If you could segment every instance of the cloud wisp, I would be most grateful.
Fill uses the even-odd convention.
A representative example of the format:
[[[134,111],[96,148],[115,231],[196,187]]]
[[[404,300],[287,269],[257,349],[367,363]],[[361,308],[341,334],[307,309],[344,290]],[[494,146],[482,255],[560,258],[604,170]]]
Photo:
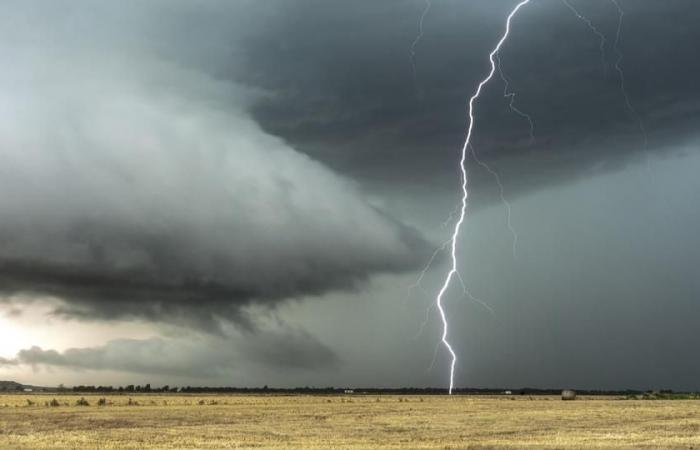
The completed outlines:
[[[61,351],[35,346],[19,351],[15,358],[0,358],[0,367],[32,366],[37,370],[59,368],[86,371],[114,371],[134,374],[197,378],[207,380],[228,377],[244,369],[249,371],[253,368],[302,371],[320,369],[333,369],[339,362],[339,358],[327,347],[307,332],[297,328],[285,327],[281,329],[257,332],[254,337],[232,340],[231,336],[193,335],[174,337],[154,337],[146,339],[116,339],[99,346],[80,348],[71,348]]]

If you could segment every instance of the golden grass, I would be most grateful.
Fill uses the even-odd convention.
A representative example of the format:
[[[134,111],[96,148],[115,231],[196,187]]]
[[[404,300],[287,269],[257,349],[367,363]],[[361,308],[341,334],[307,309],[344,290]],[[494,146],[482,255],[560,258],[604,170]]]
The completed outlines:
[[[128,405],[130,396],[106,396],[108,406],[96,407],[100,395],[85,396],[91,406],[74,406],[80,395],[0,395],[0,447],[41,449],[46,448],[215,448],[394,449],[539,448],[700,448],[700,401],[690,400],[666,401],[646,401],[594,398],[564,402],[555,397],[533,397],[361,396],[274,396],[224,395],[201,396],[179,395],[135,395],[130,397],[140,405]],[[54,398],[70,406],[49,407],[44,404]],[[27,399],[36,403],[28,407]]]

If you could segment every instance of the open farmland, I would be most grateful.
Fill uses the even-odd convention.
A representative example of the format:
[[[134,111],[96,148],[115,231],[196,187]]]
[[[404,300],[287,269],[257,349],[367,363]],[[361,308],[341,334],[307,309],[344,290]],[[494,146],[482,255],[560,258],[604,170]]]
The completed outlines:
[[[78,406],[81,395],[0,395],[0,447],[27,448],[85,447],[94,448],[248,448],[295,448],[316,449],[339,448],[422,448],[601,448],[696,448],[700,446],[700,401],[692,400],[661,401],[627,400],[612,398],[587,398],[565,403],[556,397],[418,396],[341,396],[163,395],[105,396],[106,406],[97,406],[100,396],[84,396],[90,406]],[[60,406],[49,406],[54,398]]]

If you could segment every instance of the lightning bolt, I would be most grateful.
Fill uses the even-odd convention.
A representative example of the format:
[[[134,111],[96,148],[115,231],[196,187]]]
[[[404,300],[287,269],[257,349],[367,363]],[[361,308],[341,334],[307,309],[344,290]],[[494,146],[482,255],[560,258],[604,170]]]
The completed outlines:
[[[428,271],[439,254],[445,250],[450,243],[448,239],[447,241],[443,242],[442,245],[436,248],[423,269],[414,283],[407,287],[407,291],[406,300],[408,300],[412,293],[414,289],[419,289],[425,293],[423,289],[422,282]]]
[[[437,255],[441,252],[445,250],[450,243],[450,239],[435,250],[427,265],[425,266],[417,280],[413,284],[408,287],[407,299],[414,289],[418,289],[425,294],[428,295],[421,283],[427,272],[431,267]],[[489,304],[473,295],[464,281],[461,274],[457,273],[456,276],[462,286],[464,297],[481,306],[486,310],[495,318],[495,311]],[[429,321],[432,309],[436,307],[436,303],[432,302],[430,306],[426,310],[426,317],[419,327],[418,331],[413,339],[415,340],[419,338],[422,334]],[[431,366],[434,364],[434,357]]]
[[[512,19],[522,7],[528,4],[531,0],[522,0],[510,12],[506,20],[504,33],[489,55],[490,70],[486,77],[479,83],[474,94],[470,97],[468,108],[469,121],[465,140],[461,152],[460,166],[461,178],[461,187],[462,193],[460,215],[451,237],[451,259],[452,265],[438,294],[435,302],[439,312],[443,327],[441,341],[451,356],[449,386],[448,392],[451,396],[454,387],[454,375],[457,359],[456,355],[448,339],[448,319],[442,302],[445,294],[455,276],[459,276],[457,264],[457,244],[461,228],[465,220],[468,198],[468,180],[466,168],[466,161],[471,141],[474,123],[474,105],[484,87],[492,78],[497,69],[495,59],[496,55],[509,37]]]
[[[647,167],[649,170],[650,157],[648,151],[648,134],[642,118],[636,109],[632,104],[626,86],[626,82],[624,72],[621,65],[623,59],[623,55],[619,47],[624,18],[624,12],[617,0],[610,0],[617,10],[618,14],[618,23],[613,48],[616,55],[614,66],[618,75],[620,92],[623,97],[626,107],[629,113],[636,122],[642,136],[643,144],[643,148],[647,156]],[[600,48],[604,66],[605,64],[605,48],[606,38],[588,18],[584,16],[567,0],[561,1],[573,12],[575,16],[585,23],[600,40]]]
[[[506,210],[506,224],[512,236],[512,250],[513,258],[517,259],[517,253],[518,235],[512,223],[512,208],[510,203],[505,196],[505,190],[499,174],[479,158],[473,146],[470,146],[472,156],[476,163],[482,167],[493,176],[499,190],[500,199]]]
[[[460,208],[461,207],[458,203],[454,208],[449,214],[447,218],[440,224],[440,228],[443,229],[448,227],[458,213]]]
[[[505,190],[499,174],[483,161],[478,156],[473,146],[470,145],[471,153],[474,161],[492,175],[496,183],[499,190],[499,197],[506,210],[506,223],[512,237],[512,250],[513,258],[517,259],[517,251],[518,235],[512,223],[512,208],[510,203],[505,196]],[[535,139],[535,135],[534,131],[535,127],[532,117],[515,106],[515,101],[516,93],[510,90],[510,82],[504,73],[502,68],[500,55],[495,55],[497,65],[497,69],[504,86],[503,97],[509,99],[509,109],[514,113],[525,119],[528,123],[529,127],[529,144],[532,145]]]
[[[619,48],[619,44],[623,25],[624,13],[617,0],[611,0],[617,10],[619,15],[617,31],[613,47],[617,57],[615,64],[615,68],[619,75],[620,89],[625,101],[626,106],[628,110],[637,123],[643,138],[643,148],[647,155],[647,166],[649,169],[648,134],[641,116],[633,106],[627,92],[624,73],[621,66],[623,55]]]
[[[599,39],[599,45],[603,70],[607,73],[606,53],[605,49],[606,43],[606,38],[604,34],[600,32],[598,28],[593,24],[591,20],[584,16],[567,0],[562,0],[562,3],[568,7],[572,11],[575,16],[587,25],[590,29]]]
[[[416,50],[417,46],[422,38],[424,34],[424,21],[430,10],[432,6],[431,0],[425,0],[425,6],[418,22],[418,28],[419,32],[412,44],[410,48],[410,58],[412,69],[414,84],[417,88],[418,84],[417,72],[416,57]]]
[[[515,101],[516,93],[512,91],[509,91],[510,83],[508,79],[505,75],[502,69],[500,56],[496,54],[497,69],[500,77],[504,84],[503,97],[509,99],[509,110],[525,119],[529,125],[530,146],[535,141],[534,130],[535,126],[531,116],[515,106]],[[485,167],[491,173],[491,169],[480,163],[479,164]],[[500,180],[498,182],[500,185]]]

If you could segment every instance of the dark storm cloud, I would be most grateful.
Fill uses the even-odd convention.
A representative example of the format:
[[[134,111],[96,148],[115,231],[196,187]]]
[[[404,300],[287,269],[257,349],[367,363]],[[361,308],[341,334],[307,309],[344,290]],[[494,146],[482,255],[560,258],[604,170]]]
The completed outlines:
[[[216,317],[243,320],[240,309],[252,303],[273,305],[285,299],[355,288],[373,274],[414,270],[427,252],[427,245],[418,232],[398,222],[369,202],[353,182],[262,131],[244,110],[259,93],[216,79],[196,66],[191,56],[208,45],[206,40],[176,58],[181,36],[168,43],[175,24],[191,19],[193,4],[164,2],[123,4],[118,8],[92,4],[56,3],[44,8],[43,3],[13,2],[3,5],[2,53],[11,61],[0,75],[0,152],[2,156],[0,208],[0,292],[5,300],[22,293],[56,297],[63,302],[59,314],[91,319],[142,318],[151,320],[184,322],[209,327]],[[246,6],[245,1],[229,9],[214,3],[197,11],[206,19],[221,11],[233,13]]]
[[[274,93],[253,105],[254,116],[266,130],[280,136],[327,164],[371,184],[383,187],[419,183],[430,189],[436,185],[454,187],[454,157],[463,139],[466,119],[465,101],[488,69],[486,56],[501,32],[505,15],[515,2],[464,2],[436,1],[426,19],[424,36],[417,46],[417,84],[413,80],[408,52],[424,2],[328,2],[300,1],[285,3],[286,19],[258,34],[248,35],[246,66],[229,71],[253,86],[262,86]],[[559,1],[532,1],[514,21],[512,35],[502,51],[503,68],[517,94],[517,106],[534,117],[536,141],[529,145],[526,122],[509,111],[497,76],[479,103],[474,144],[486,162],[495,163],[507,173],[511,195],[601,171],[617,169],[645,155],[637,123],[625,106],[614,64],[617,58],[613,45],[619,15],[611,1],[573,2],[607,36],[605,66],[601,62],[598,38]],[[700,35],[700,11],[692,0],[667,2],[620,2],[625,11],[620,47],[628,94],[649,130],[651,152],[683,139],[698,123],[700,104],[695,86],[698,64],[692,56]],[[482,184],[478,173],[471,186]]]
[[[455,157],[464,135],[466,100],[488,68],[486,57],[502,30],[504,17],[515,1],[435,1],[426,19],[424,36],[416,48],[417,73],[414,81],[409,56],[424,1],[323,1],[311,0],[254,2],[241,0],[236,2],[122,2],[114,4],[68,3],[16,7],[8,22],[39,21],[39,34],[30,39],[65,42],[101,52],[106,48],[112,54],[148,54],[226,83],[242,83],[262,93],[245,106],[262,128],[327,165],[380,191],[406,185],[454,189]],[[559,0],[535,0],[521,11],[514,23],[511,38],[502,50],[503,67],[515,90],[517,105],[535,119],[537,141],[529,146],[526,123],[509,111],[497,76],[478,105],[478,118],[474,142],[483,159],[507,174],[511,194],[625,166],[629,162],[644,156],[638,125],[625,106],[614,64],[617,58],[613,45],[619,15],[611,1],[573,2],[607,37],[605,68],[601,62],[598,38]],[[675,0],[671,2],[620,2],[625,12],[620,44],[629,97],[649,129],[651,153],[684,139],[698,121],[699,101],[694,87],[696,67],[693,46],[700,38],[698,9],[693,0]],[[240,103],[218,98],[216,106],[240,111]],[[481,185],[484,177],[476,172],[471,186]]]
[[[175,322],[213,331],[203,338],[189,336],[115,341],[95,347],[66,350],[26,349],[15,359],[0,359],[0,366],[29,365],[200,376],[210,368],[224,379],[242,366],[309,369],[301,383],[444,384],[443,365],[424,376],[440,332],[438,320],[421,353],[414,336],[432,296],[421,297],[415,321],[406,320],[397,305],[414,279],[380,278],[365,286],[372,275],[415,270],[426,259],[426,244],[417,232],[389,215],[388,211],[431,232],[457,193],[456,157],[464,137],[467,99],[488,69],[487,58],[514,0],[433,0],[416,53],[416,78],[408,57],[424,2],[420,0],[239,0],[235,1],[127,0],[116,2],[15,0],[0,5],[0,247],[0,298],[14,307],[47,295],[57,314],[89,320],[136,319]],[[620,46],[628,93],[649,131],[650,169],[632,164],[644,158],[641,133],[623,101],[612,48],[618,17],[612,1],[570,0],[608,37],[602,64],[598,38],[558,0],[533,0],[514,20],[511,38],[502,50],[503,69],[517,95],[516,105],[535,119],[535,143],[528,143],[527,123],[510,112],[498,77],[482,92],[473,142],[480,156],[501,174],[507,197],[532,193],[513,202],[512,223],[520,237],[515,260],[500,204],[473,215],[460,243],[460,267],[471,292],[494,307],[494,318],[450,294],[450,336],[459,354],[459,385],[528,384],[546,386],[574,383],[584,387],[668,386],[697,389],[698,365],[693,362],[698,282],[692,271],[697,265],[697,158],[668,158],[697,151],[700,100],[697,87],[700,8],[695,0],[619,1],[626,12]],[[283,307],[315,334],[280,326],[268,331],[258,321],[286,299],[328,294],[324,303],[289,302]],[[483,204],[499,195],[489,173],[469,161],[471,200]],[[439,261],[423,281],[429,294],[444,280]],[[278,370],[272,379],[287,386],[291,370]],[[338,374],[332,370],[340,362],[331,349],[351,359]],[[237,320],[236,336],[222,318]]]

